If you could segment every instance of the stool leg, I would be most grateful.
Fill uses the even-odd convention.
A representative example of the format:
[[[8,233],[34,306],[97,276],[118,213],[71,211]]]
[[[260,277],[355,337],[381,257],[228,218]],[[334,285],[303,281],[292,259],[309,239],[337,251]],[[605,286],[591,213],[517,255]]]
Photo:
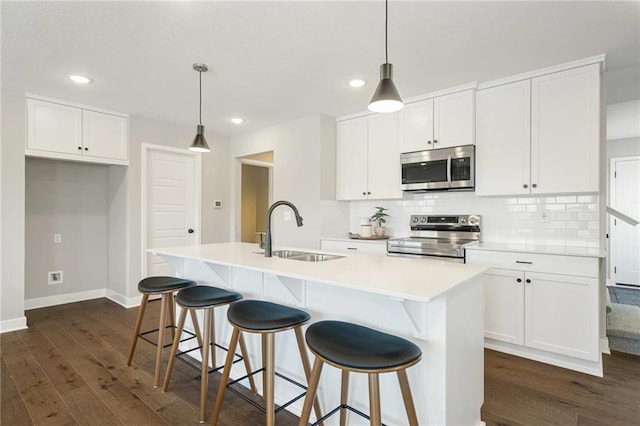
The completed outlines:
[[[214,410],[212,414],[211,425],[216,426],[218,421],[223,401],[227,383],[230,375],[235,351],[237,346],[241,331],[234,327],[225,363],[215,403]]]
[[[202,348],[203,344],[197,317],[195,310],[191,309],[187,309],[189,310],[197,341],[200,348],[201,356],[202,354]],[[187,308],[182,308],[185,309]]]
[[[175,337],[175,313],[176,309],[175,294],[171,292],[170,297],[169,322],[172,341]]]
[[[308,385],[310,377],[311,371],[308,355],[304,341],[302,333],[301,327],[296,327],[294,330],[298,347],[300,354],[306,379]],[[316,397],[314,400],[314,409],[317,419],[320,419],[322,416],[319,402]]]
[[[312,371],[310,377],[302,411],[298,425],[299,426],[308,426],[312,405],[316,398],[317,390],[319,382],[320,375],[324,364],[320,358],[316,357]]]
[[[206,402],[208,379],[209,366],[208,363],[208,353],[210,349],[211,335],[211,319],[213,312],[213,308],[205,309],[203,341],[203,348],[201,368],[201,381],[200,404],[200,421],[202,424],[205,420],[206,414]]]
[[[168,297],[168,293],[163,293],[161,300],[161,309],[159,323],[159,327],[157,342],[156,360],[155,364],[154,383],[153,385],[156,389],[159,385],[160,375],[162,356],[164,341],[165,328],[164,327],[166,323],[167,310],[169,303]]]
[[[245,342],[243,333],[242,335],[241,333],[239,339],[241,354],[243,358],[245,369],[248,374],[252,372],[250,361],[248,357],[248,353]],[[255,384],[255,380],[252,374],[249,378],[250,388],[253,395],[257,394],[257,390]]]
[[[349,376],[349,370],[342,370],[341,385],[341,397],[340,402],[341,406],[340,415],[340,426],[345,426],[346,422],[347,408],[342,408],[348,404],[348,398]]]
[[[134,328],[134,330],[127,362],[127,366],[131,366],[132,360],[136,347],[144,314],[149,297],[149,294],[143,294],[139,308],[139,310]]]
[[[209,309],[211,313],[209,317],[210,319],[209,329],[210,329],[211,354],[211,359],[212,367],[215,368],[217,367],[216,354],[216,350],[215,341],[216,343],[215,334],[215,321],[213,308]]]
[[[399,382],[409,422],[409,426],[418,426],[418,422],[416,413],[408,380],[406,370],[398,370],[397,373]]]
[[[275,337],[275,333],[265,333],[265,347],[262,348],[265,353],[265,357],[266,365],[265,363],[266,380],[264,386],[264,393],[266,416],[266,426],[275,426],[275,411],[274,392],[275,370],[275,350],[274,345]]]
[[[181,334],[183,329],[186,317],[187,310],[192,311],[186,308],[182,308],[179,319],[178,323],[175,337],[174,337],[166,373],[165,376],[162,391],[167,392],[175,361],[176,356],[178,349],[180,341]]]
[[[262,354],[261,352],[262,360],[262,368],[263,366],[262,379],[263,390],[264,392],[264,387],[267,379],[266,378],[266,350],[265,352],[266,344],[266,334],[262,334],[261,337],[261,342]]]
[[[381,410],[380,405],[379,382],[379,377],[378,373],[368,373],[369,389],[370,415],[370,426],[381,426]]]

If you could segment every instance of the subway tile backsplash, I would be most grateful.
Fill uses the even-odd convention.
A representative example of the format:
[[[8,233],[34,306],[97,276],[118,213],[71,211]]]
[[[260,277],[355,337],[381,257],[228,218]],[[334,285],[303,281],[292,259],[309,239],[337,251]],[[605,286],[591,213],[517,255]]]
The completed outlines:
[[[404,199],[398,200],[352,201],[350,205],[350,232],[358,232],[360,223],[374,212],[376,206],[386,207],[390,216],[386,224],[389,234],[395,237],[409,236],[409,215],[414,214],[478,214],[482,216],[482,236],[484,241],[510,243],[559,245],[578,247],[598,247],[600,234],[599,219],[599,195],[581,195],[510,197],[478,197],[469,192],[447,193],[405,193]],[[547,223],[542,220],[544,214],[548,218]]]

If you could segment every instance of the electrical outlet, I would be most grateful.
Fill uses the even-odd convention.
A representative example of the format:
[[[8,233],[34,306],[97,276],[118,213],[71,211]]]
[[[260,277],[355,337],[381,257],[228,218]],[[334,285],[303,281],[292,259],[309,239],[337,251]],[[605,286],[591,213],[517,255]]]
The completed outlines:
[[[549,223],[549,213],[548,211],[544,211],[540,213],[540,217],[539,218],[541,223]]]
[[[284,220],[287,221],[291,221],[292,219],[292,212],[288,211],[284,211]]]
[[[223,206],[223,204],[221,200],[214,200],[214,209],[221,209]]]
[[[61,234],[54,234],[53,237],[53,242],[56,244],[60,244],[62,240],[62,238]]]
[[[61,270],[59,271],[52,271],[48,272],[48,284],[50,285],[63,283],[63,271]]]

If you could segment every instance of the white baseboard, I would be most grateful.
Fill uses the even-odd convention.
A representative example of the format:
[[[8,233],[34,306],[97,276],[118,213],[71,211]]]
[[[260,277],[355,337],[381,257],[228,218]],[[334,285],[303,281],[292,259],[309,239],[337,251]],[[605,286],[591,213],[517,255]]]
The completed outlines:
[[[609,354],[610,355],[611,354],[610,350],[608,337],[606,337],[600,339],[600,347],[601,353]]]
[[[35,298],[31,299],[27,299],[24,301],[26,310],[58,305],[75,302],[94,299],[106,296],[107,290],[108,289],[103,288],[99,289],[91,290],[80,292],[71,293]]]
[[[133,297],[126,297],[121,294],[109,289],[107,289],[106,293],[106,297],[116,303],[127,309],[139,306],[141,301],[141,297],[140,295]]]
[[[24,317],[20,317],[12,319],[0,321],[0,334],[7,332],[15,331],[25,329],[27,328],[26,316],[22,316]]]

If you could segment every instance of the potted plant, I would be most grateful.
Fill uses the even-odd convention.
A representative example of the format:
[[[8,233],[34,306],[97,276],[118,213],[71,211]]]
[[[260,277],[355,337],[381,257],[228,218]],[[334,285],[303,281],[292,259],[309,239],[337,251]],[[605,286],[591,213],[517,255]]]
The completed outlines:
[[[386,223],[386,219],[389,215],[386,213],[387,209],[383,207],[374,207],[378,210],[368,219],[377,225],[374,228],[374,234],[379,237],[381,237],[385,235],[384,223]]]

